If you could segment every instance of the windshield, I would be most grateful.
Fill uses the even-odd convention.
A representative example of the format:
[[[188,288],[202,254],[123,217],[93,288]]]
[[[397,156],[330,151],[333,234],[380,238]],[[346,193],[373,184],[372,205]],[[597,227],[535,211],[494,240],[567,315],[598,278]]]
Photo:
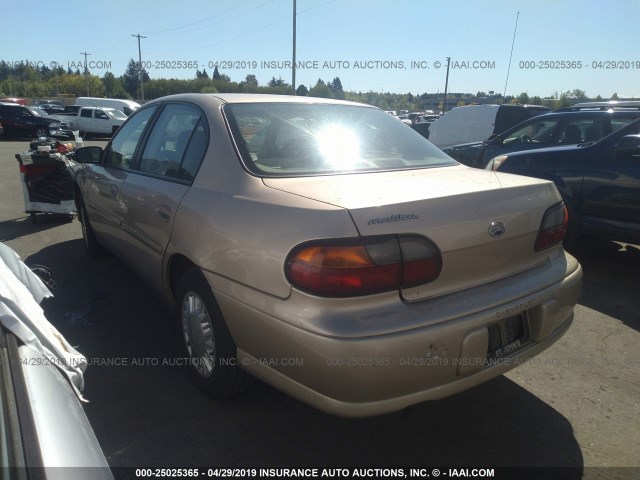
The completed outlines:
[[[456,165],[454,161],[410,128],[381,110],[362,106],[283,103],[227,104],[224,109],[242,158],[247,168],[258,175],[271,176],[290,176],[386,170],[423,168],[450,165]]]
[[[116,109],[105,109],[104,111],[111,117],[115,119],[119,119],[126,120],[127,116],[121,111]]]
[[[43,110],[39,108],[37,108],[27,107],[30,112],[34,115],[38,117],[49,117],[49,115]]]

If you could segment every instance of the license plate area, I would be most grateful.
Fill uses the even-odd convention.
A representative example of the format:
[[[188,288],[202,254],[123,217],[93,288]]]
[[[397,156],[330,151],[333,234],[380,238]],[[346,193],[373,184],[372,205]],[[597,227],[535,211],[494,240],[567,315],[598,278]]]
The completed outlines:
[[[505,318],[488,326],[488,339],[487,358],[494,359],[505,357],[520,349],[531,342],[531,338],[528,318],[526,313]]]

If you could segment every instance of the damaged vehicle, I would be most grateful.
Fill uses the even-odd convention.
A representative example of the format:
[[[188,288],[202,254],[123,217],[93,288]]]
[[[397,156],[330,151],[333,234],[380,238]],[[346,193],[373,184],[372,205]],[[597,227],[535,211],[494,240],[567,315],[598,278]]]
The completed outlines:
[[[568,213],[553,182],[469,168],[454,161],[414,131],[376,107],[334,100],[247,94],[184,94],[153,100],[131,115],[106,147],[78,148],[75,159],[83,164],[76,177],[75,197],[88,254],[112,251],[169,301],[180,323],[194,381],[215,398],[227,398],[246,388],[254,376],[317,408],[336,415],[356,417],[394,412],[415,403],[446,397],[494,378],[548,348],[570,328],[583,274],[579,263],[562,248]]]

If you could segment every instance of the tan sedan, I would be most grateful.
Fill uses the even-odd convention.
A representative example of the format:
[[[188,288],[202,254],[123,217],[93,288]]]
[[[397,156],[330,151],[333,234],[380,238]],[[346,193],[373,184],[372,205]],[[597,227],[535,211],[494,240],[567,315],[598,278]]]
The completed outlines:
[[[77,150],[76,157],[83,165],[76,179],[76,200],[88,253],[95,256],[105,248],[115,253],[174,306],[177,321],[181,323],[192,376],[199,386],[216,398],[228,397],[247,387],[252,375],[324,411],[343,416],[368,416],[394,411],[422,401],[444,397],[490,380],[549,347],[569,329],[581,287],[582,273],[579,263],[561,248],[568,214],[552,182],[467,168],[449,158],[425,139],[381,110],[360,104],[302,97],[229,94],[185,94],[158,99],[143,106],[128,119],[104,150],[91,146]]]

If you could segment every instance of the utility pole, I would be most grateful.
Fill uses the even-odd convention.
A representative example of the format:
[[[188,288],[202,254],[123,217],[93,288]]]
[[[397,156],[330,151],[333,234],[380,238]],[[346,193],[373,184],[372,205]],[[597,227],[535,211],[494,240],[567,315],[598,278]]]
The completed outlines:
[[[293,0],[293,51],[292,74],[292,85],[293,95],[296,96],[296,0]]]
[[[444,94],[443,103],[443,116],[446,112],[446,101],[447,97],[448,81],[449,73],[450,61],[450,57],[447,57],[447,70],[446,77]]]
[[[86,52],[80,52],[80,54],[84,55],[85,59],[84,66],[84,73],[86,81],[85,83],[86,83],[87,96],[90,96],[89,85],[88,71],[87,56],[90,56],[91,54]]]
[[[137,35],[132,35],[132,36],[137,38],[138,40],[139,58],[139,74],[140,86],[141,100],[144,100],[144,89],[143,70],[141,56],[141,46],[140,41],[141,37],[146,39],[148,37],[142,36],[138,33]]]

